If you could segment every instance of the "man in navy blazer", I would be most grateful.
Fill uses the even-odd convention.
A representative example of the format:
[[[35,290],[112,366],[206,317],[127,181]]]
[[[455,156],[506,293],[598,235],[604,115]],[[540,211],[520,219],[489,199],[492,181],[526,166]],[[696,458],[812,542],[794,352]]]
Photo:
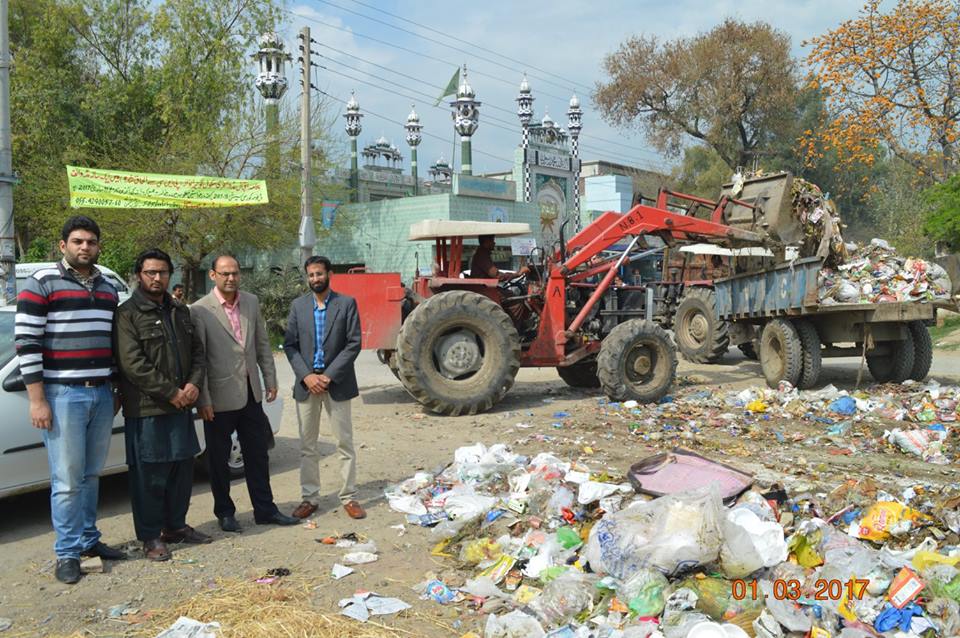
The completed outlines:
[[[361,330],[356,301],[351,297],[334,292],[330,287],[331,263],[326,257],[312,256],[306,260],[304,267],[311,292],[295,299],[290,310],[284,342],[284,351],[295,374],[293,393],[296,404],[300,434],[301,464],[300,474],[302,501],[292,514],[296,518],[306,518],[317,510],[320,496],[319,455],[318,441],[321,412],[326,411],[336,443],[341,462],[342,486],[338,495],[347,514],[354,519],[364,518],[366,514],[356,498],[356,471],[357,457],[353,442],[351,400],[359,394],[354,365],[361,348]]]

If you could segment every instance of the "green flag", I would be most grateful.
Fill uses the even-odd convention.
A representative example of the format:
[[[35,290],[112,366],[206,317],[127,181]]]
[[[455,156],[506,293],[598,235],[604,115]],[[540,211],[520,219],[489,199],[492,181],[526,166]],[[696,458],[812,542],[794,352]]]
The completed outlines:
[[[442,94],[437,99],[434,106],[438,106],[444,98],[450,95],[456,94],[459,84],[460,67],[458,67],[448,83]]]

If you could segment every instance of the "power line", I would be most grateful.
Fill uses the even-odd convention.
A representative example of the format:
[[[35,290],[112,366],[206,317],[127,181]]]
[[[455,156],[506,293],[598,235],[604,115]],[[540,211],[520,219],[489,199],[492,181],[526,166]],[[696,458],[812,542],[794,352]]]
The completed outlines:
[[[446,65],[450,65],[450,60],[440,58],[384,40],[357,32],[351,29],[322,21],[311,17],[296,13],[291,10],[284,10],[289,14],[301,19],[311,22],[318,25],[337,30],[365,39],[436,62]],[[474,75],[491,79],[495,81],[503,83],[510,86],[515,86],[514,83],[499,76],[488,74],[475,69],[470,71]],[[560,97],[543,91],[538,91],[543,95],[558,100],[565,101],[567,98]]]
[[[530,68],[535,70],[566,81],[570,81],[568,77],[561,76],[546,70],[516,59],[502,54],[498,52],[474,43],[460,39],[460,41],[480,50],[487,52],[522,66],[526,68]],[[440,30],[431,27],[389,12],[378,7],[373,6],[357,0],[350,0],[351,2],[365,7],[429,31],[452,39],[449,35]],[[593,89],[583,84],[577,83],[573,83],[588,92]],[[331,3],[324,0],[319,0],[322,2]]]
[[[517,71],[512,67],[508,66],[498,61],[486,57],[480,56],[473,52],[467,50],[415,32],[395,25],[383,20],[365,15],[362,13],[344,7],[328,0],[318,0],[318,1],[346,12],[399,31],[405,33],[409,34],[427,41],[473,57],[511,71]],[[543,77],[541,77],[530,74],[530,76],[552,85],[564,89],[572,88],[576,83],[561,84]],[[560,78],[566,81],[567,78]]]

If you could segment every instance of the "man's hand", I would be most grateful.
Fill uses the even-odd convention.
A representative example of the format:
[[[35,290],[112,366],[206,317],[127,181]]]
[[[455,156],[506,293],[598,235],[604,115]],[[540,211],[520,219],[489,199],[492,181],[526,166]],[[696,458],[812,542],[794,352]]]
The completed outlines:
[[[188,383],[184,386],[183,390],[187,397],[188,401],[188,405],[193,405],[199,397],[199,388],[192,383]]]
[[[328,391],[329,387],[333,380],[328,376],[324,374],[320,374],[319,376],[322,386],[323,391]]]
[[[303,382],[307,389],[312,394],[322,394],[326,389],[322,379],[325,375],[321,375],[312,373],[304,377]]]
[[[266,402],[271,403],[277,398],[278,390],[277,388],[266,388]]]
[[[52,429],[52,412],[49,403],[44,399],[30,402],[30,415],[32,424],[35,428],[48,430]]]
[[[198,413],[202,420],[207,421],[213,421],[214,417],[214,411],[212,405],[197,408]]]
[[[193,403],[189,400],[186,391],[182,389],[178,389],[174,397],[170,401],[171,404],[178,409],[183,409],[187,407]]]

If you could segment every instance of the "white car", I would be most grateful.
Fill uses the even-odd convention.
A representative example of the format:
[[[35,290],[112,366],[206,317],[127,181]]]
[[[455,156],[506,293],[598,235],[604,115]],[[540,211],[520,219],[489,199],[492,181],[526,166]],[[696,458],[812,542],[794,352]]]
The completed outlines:
[[[20,493],[47,488],[49,484],[49,468],[41,432],[30,424],[29,403],[15,354],[14,335],[15,306],[0,306],[0,390],[0,450],[0,498]],[[124,424],[121,411],[114,419],[109,454],[102,475],[128,471],[125,461]],[[243,475],[243,458],[235,432],[229,465],[234,478]],[[282,398],[264,406],[274,434],[279,431],[282,412]],[[202,421],[193,413],[201,451],[205,449]]]
[[[24,281],[34,273],[41,269],[55,267],[57,262],[31,262],[29,263],[17,263],[15,271],[17,288],[18,292],[23,289]],[[114,271],[104,266],[98,264],[97,267],[105,278],[117,289],[121,303],[129,297],[131,292],[128,286],[124,283],[123,278]]]

